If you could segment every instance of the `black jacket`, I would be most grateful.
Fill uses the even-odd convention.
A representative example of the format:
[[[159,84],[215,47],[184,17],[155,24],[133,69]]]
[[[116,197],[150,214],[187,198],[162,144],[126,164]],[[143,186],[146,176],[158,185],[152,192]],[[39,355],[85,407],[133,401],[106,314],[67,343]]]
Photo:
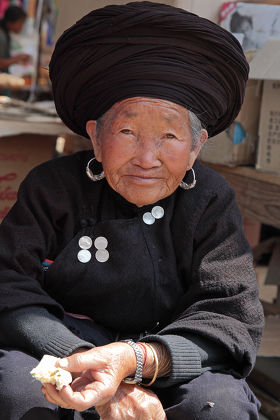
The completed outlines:
[[[110,332],[128,336],[144,333],[146,341],[160,341],[168,347],[172,361],[172,372],[169,378],[160,380],[163,387],[200,375],[203,369],[229,370],[246,377],[254,364],[263,325],[263,313],[258,298],[258,294],[249,246],[242,233],[242,223],[232,190],[218,174],[196,162],[194,166],[198,183],[194,189],[186,191],[179,188],[169,197],[153,205],[140,208],[126,201],[109,187],[105,179],[94,183],[87,178],[85,168],[91,152],[81,152],[75,155],[50,161],[32,170],[20,188],[17,202],[0,226],[0,279],[1,345],[21,346],[40,356],[46,352],[64,356],[78,347],[90,344],[79,339],[63,325],[64,311],[86,315]],[[85,235],[94,239],[103,235],[108,241],[109,260],[103,264],[96,260],[94,244],[90,250],[92,257],[88,263],[82,263],[76,258],[80,249],[78,240]],[[165,211],[164,218],[156,220],[153,225],[146,225],[141,216],[159,204]],[[42,270],[42,263],[46,258],[55,261],[46,272]],[[205,352],[212,355],[203,356]]]

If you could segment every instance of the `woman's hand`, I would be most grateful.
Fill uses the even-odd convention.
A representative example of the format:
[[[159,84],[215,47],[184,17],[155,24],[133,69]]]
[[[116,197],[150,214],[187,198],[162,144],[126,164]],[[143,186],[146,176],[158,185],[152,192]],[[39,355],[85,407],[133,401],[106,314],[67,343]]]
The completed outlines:
[[[93,406],[102,406],[112,399],[116,393],[122,379],[135,373],[136,365],[136,359],[134,351],[128,344],[119,342],[117,343],[112,343],[108,345],[91,349],[83,353],[74,354],[67,358],[58,361],[57,366],[62,368],[71,372],[82,372],[79,377],[74,380],[71,386],[66,386],[59,393],[54,386],[49,384],[45,384],[43,391],[47,400],[54,404],[65,408],[74,409],[78,411],[83,411]]]
[[[139,386],[121,383],[114,397],[107,403],[101,406],[96,406],[96,410],[97,410],[101,420],[127,420],[131,419],[136,420],[166,420],[167,418],[161,403],[157,396],[151,390],[144,389]]]

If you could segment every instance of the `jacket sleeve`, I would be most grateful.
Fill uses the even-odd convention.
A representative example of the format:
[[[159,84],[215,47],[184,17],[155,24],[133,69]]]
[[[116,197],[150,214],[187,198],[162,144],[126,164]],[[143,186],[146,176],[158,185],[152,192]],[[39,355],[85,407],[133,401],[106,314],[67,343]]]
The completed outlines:
[[[55,316],[49,313],[46,308],[37,306],[30,306],[21,308],[11,311],[0,313],[0,320],[1,329],[0,340],[0,346],[4,348],[14,348],[22,350],[31,354],[38,358],[42,357],[46,354],[52,355],[58,357],[64,357],[69,355],[77,349],[83,347],[88,349],[95,346],[91,343],[84,340],[77,335],[79,332],[76,328],[72,331],[59,319]]]
[[[47,258],[54,259],[56,252],[64,246],[62,231],[67,231],[68,215],[65,188],[60,179],[56,174],[54,170],[50,170],[50,165],[34,168],[20,186],[18,194],[18,200],[0,225],[0,312],[11,310],[30,305],[37,305],[46,307],[49,311],[61,318],[63,317],[63,308],[44,291],[44,273],[42,269],[42,262]],[[73,230],[69,234],[73,235]]]
[[[241,214],[238,209],[232,189],[227,185],[222,185],[217,193],[213,193],[207,197],[207,201],[196,225],[194,235],[191,277],[188,281],[189,286],[182,300],[181,310],[173,321],[156,335],[144,337],[143,341],[158,341],[163,343],[169,350],[172,366],[172,371],[169,377],[158,380],[156,386],[163,387],[186,381],[199,375],[206,369],[226,371],[240,377],[246,377],[254,365],[257,352],[260,343],[264,320],[262,308],[258,298],[258,292],[252,258],[249,246],[243,235]]]
[[[45,352],[59,356],[69,354],[78,347],[92,347],[92,345],[76,337],[62,322],[64,315],[63,307],[44,290],[44,273],[42,269],[42,262],[47,258],[54,258],[54,254],[65,245],[63,241],[69,240],[73,234],[73,220],[70,220],[64,185],[54,168],[54,163],[48,163],[32,170],[21,185],[18,194],[18,200],[0,226],[0,345],[7,347],[15,347],[25,349],[39,357]],[[69,238],[61,233],[67,231]]]

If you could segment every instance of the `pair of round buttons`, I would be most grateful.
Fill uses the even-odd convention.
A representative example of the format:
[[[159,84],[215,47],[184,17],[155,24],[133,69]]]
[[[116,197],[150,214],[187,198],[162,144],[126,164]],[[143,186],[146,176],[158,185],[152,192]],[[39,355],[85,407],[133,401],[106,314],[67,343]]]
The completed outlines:
[[[95,239],[94,244],[97,250],[95,254],[97,261],[102,262],[106,262],[109,258],[109,253],[107,249],[108,243],[107,239],[104,237],[100,236]]]
[[[156,206],[152,208],[151,212],[148,212],[144,213],[142,218],[143,218],[144,223],[148,225],[152,225],[155,221],[157,219],[161,219],[164,215],[164,209],[160,206]]]
[[[77,257],[80,262],[85,263],[89,262],[90,261],[92,256],[90,251],[89,250],[92,246],[93,243],[91,238],[88,236],[84,236],[79,239],[79,246],[81,249],[78,253]],[[100,237],[95,238],[94,245],[97,250],[95,254],[97,261],[102,262],[106,262],[109,258],[109,253],[107,249],[108,243],[107,239],[104,237],[100,236]]]

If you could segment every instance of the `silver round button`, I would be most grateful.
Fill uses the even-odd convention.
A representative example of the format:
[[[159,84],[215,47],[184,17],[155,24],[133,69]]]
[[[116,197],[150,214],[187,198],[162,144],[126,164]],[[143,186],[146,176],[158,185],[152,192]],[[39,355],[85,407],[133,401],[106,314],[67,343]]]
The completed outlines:
[[[92,244],[92,239],[88,236],[82,236],[79,240],[78,245],[79,243],[79,247],[86,250],[90,248],[91,248]]]
[[[155,217],[149,212],[145,212],[147,213],[144,213],[142,218],[143,218],[144,223],[148,225],[152,225],[155,221]]]
[[[99,249],[104,250],[108,246],[108,242],[106,238],[101,236],[99,237],[97,237],[94,242],[94,246],[99,250]]]
[[[97,260],[97,261],[102,262],[102,263],[107,261],[109,258],[109,252],[105,249],[98,249],[96,252],[95,256]]]
[[[157,206],[153,207],[153,208],[151,212],[153,216],[155,219],[159,219],[163,217],[164,215],[164,209],[160,206]]]
[[[78,252],[77,256],[78,260],[82,263],[86,263],[90,261],[91,259],[91,255],[90,251],[86,250],[82,250]]]

